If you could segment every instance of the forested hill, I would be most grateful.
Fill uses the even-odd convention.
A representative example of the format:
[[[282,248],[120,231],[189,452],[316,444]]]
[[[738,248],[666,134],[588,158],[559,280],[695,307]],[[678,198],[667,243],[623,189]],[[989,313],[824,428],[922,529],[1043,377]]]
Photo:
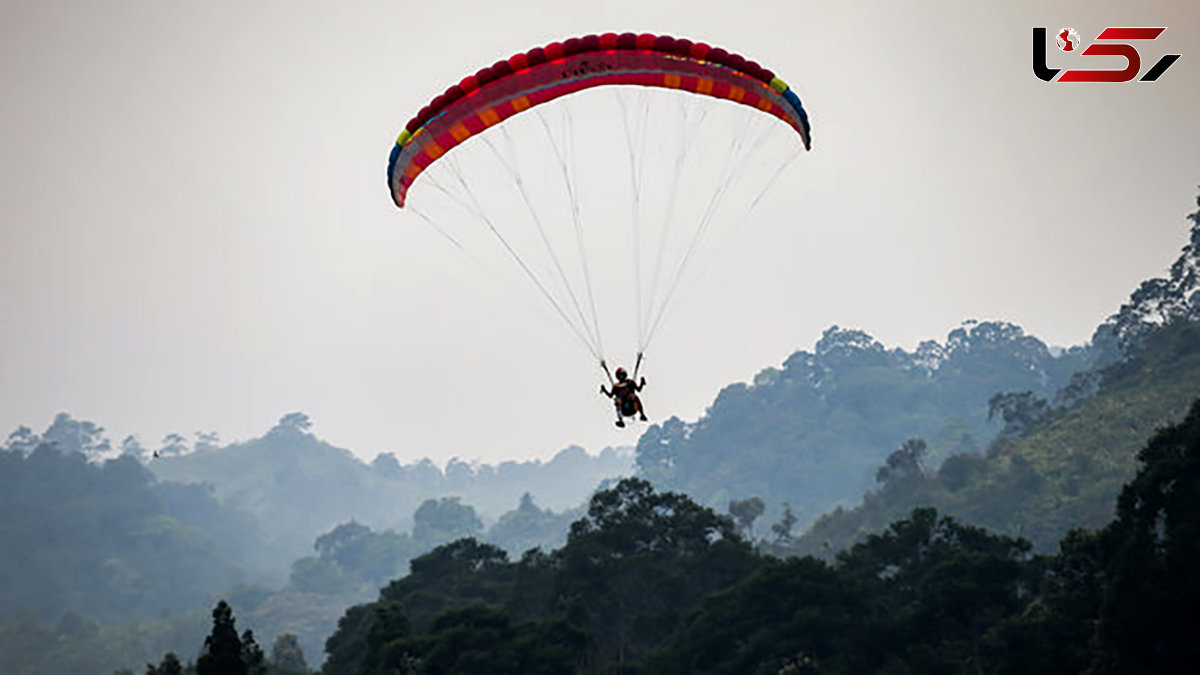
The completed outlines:
[[[1200,406],[1198,402],[1180,425],[1159,432],[1139,453],[1138,473],[1122,490],[1116,519],[1098,532],[1071,531],[1054,556],[1032,556],[1029,542],[969,526],[925,508],[915,511],[828,562],[811,557],[777,558],[757,551],[738,535],[733,522],[677,493],[659,493],[641,479],[628,479],[593,496],[586,516],[573,524],[566,545],[550,552],[533,551],[512,562],[501,550],[470,539],[455,541],[413,561],[410,574],[383,588],[376,602],[348,609],[328,642],[324,674],[377,675],[401,672],[632,673],[1193,673],[1200,654],[1194,632],[1200,617],[1200,575],[1194,562],[1200,554]]]
[[[763,370],[752,384],[735,384],[722,390],[704,416],[690,424],[674,418],[648,429],[637,446],[638,472],[660,487],[684,492],[701,502],[723,510],[730,500],[757,497],[765,501],[769,513],[787,501],[801,526],[838,506],[853,506],[873,484],[877,468],[906,438],[927,438],[933,458],[982,449],[1001,427],[989,421],[989,397],[1001,391],[1029,391],[1050,398],[1076,371],[1088,369],[1097,352],[1080,347],[1054,353],[1044,343],[1008,322],[969,322],[950,332],[944,341],[925,341],[914,351],[888,349],[865,332],[831,327],[811,351],[797,351],[778,368]]]
[[[393,454],[382,454],[366,465],[348,451],[333,446],[311,434],[308,417],[294,412],[260,438],[223,447],[178,453],[162,452],[148,466],[162,480],[209,484],[220,501],[248,512],[263,523],[263,567],[284,570],[293,560],[311,554],[313,541],[339,524],[354,520],[380,530],[406,531],[412,527],[412,515],[425,500],[458,495],[490,522],[518,506],[524,493],[530,493],[542,507],[560,511],[579,506],[603,480],[632,473],[630,453],[609,448],[594,457],[575,445],[561,451],[548,461],[507,461],[496,466],[452,460],[442,469],[427,459],[403,465]]]
[[[1063,411],[1092,395],[1107,377],[1110,395],[1071,415],[1082,436],[1077,444],[1059,437],[1048,445],[1037,441],[997,463],[1007,476],[1000,484],[1041,479],[1026,475],[1026,462],[1054,473],[1037,507],[1071,505],[1058,515],[1098,525],[1110,515],[1116,487],[1131,474],[1132,452],[1161,423],[1179,418],[1195,388],[1186,357],[1196,336],[1187,330],[1154,340],[1165,327],[1200,323],[1200,210],[1188,216],[1192,223],[1190,238],[1166,277],[1142,282],[1119,311],[1097,328],[1089,345],[1053,351],[1017,326],[1001,322],[969,322],[950,332],[945,341],[925,341],[914,352],[886,348],[865,332],[831,327],[810,351],[798,351],[777,368],[765,369],[752,383],[725,387],[705,414],[690,424],[674,418],[645,432],[637,447],[638,472],[661,487],[681,491],[721,511],[733,500],[762,499],[770,520],[777,518],[785,501],[801,529],[821,514],[854,507],[883,477],[926,472],[955,455],[946,472],[957,484],[972,479],[979,458],[1002,428],[1010,438],[1035,418]],[[1017,521],[983,520],[992,527],[1032,536],[1039,545],[1051,544],[1063,532],[1061,522],[1039,535]],[[915,496],[864,519],[858,536],[904,513],[900,504],[924,503]],[[986,507],[1000,514],[1013,505],[997,492]],[[1047,447],[1072,448],[1071,458],[1042,459]],[[884,465],[905,462],[902,445],[920,439],[906,450],[918,471]],[[1090,488],[1073,487],[1069,480],[1101,481]],[[1100,371],[1121,362],[1103,377]],[[945,503],[950,512],[966,514]]]
[[[0,612],[0,622],[19,612],[31,612],[43,618],[57,619],[67,610],[106,620],[148,619],[195,607],[216,591],[229,588],[241,575],[224,550],[215,549],[208,534],[171,516],[163,503],[187,501],[209,509],[228,529],[221,534],[229,549],[239,548],[255,535],[253,524],[238,520],[238,514],[226,511],[205,495],[190,495],[186,486],[168,483],[158,484],[143,466],[127,456],[96,465],[77,452],[63,453],[52,444],[41,444],[28,455],[12,450],[0,450]]]
[[[821,519],[792,550],[811,553],[841,549],[919,506],[933,506],[964,521],[1027,538],[1043,550],[1051,548],[1071,526],[1099,527],[1112,518],[1119,487],[1134,475],[1136,450],[1159,428],[1182,418],[1193,398],[1200,394],[1200,213],[1188,216],[1193,223],[1188,241],[1166,277],[1144,281],[1114,315],[1097,329],[1093,342],[1105,366],[1076,378],[1054,402],[1012,393],[998,401],[997,412],[1006,419],[1005,433],[982,454],[958,453],[939,465],[900,447],[888,458],[888,468],[878,474],[881,485],[854,509],[836,511]]]
[[[994,531],[1031,540],[1039,550],[1050,551],[1071,527],[1100,528],[1112,518],[1120,486],[1134,476],[1136,452],[1157,429],[1182,418],[1200,391],[1200,325],[1182,324],[1165,328],[1148,337],[1136,356],[1106,370],[1098,393],[1070,408],[1055,410],[1035,404],[1011,420],[1011,434],[1000,437],[985,453],[956,454],[937,466],[907,452],[906,448],[897,449],[886,464],[893,470],[880,473],[881,483],[854,508],[840,509],[819,519],[790,549],[794,553],[816,554],[843,549],[921,506],[931,506],[966,523],[984,526]]]

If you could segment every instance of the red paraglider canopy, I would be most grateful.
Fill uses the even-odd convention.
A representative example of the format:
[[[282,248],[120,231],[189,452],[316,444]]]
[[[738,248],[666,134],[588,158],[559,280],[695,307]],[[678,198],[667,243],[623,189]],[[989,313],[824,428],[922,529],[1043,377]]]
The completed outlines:
[[[432,100],[409,121],[392,151],[387,174],[394,202],[402,208],[409,187],[421,172],[459,143],[516,114],[568,94],[596,86],[627,85],[676,89],[736,102],[776,116],[795,129],[808,149],[810,143],[808,118],[797,95],[782,80],[758,64],[719,48],[667,36],[608,33],[569,39],[519,53],[467,77]]]

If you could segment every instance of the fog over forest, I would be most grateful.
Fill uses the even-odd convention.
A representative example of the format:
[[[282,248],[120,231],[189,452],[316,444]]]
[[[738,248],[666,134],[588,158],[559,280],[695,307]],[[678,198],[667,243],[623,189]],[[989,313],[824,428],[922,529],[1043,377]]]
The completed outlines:
[[[1200,413],[1193,407],[1200,378],[1200,208],[1186,244],[1166,276],[1142,282],[1086,345],[1058,351],[1006,321],[969,321],[914,351],[886,347],[865,331],[832,326],[814,346],[721,391],[701,418],[649,424],[635,448],[563,449],[547,461],[444,464],[381,453],[368,463],[318,437],[306,413],[287,412],[259,438],[224,445],[214,434],[172,434],[148,448],[131,435],[116,444],[98,423],[59,413],[42,432],[23,426],[10,433],[0,454],[5,558],[0,593],[3,672],[115,672],[148,661],[153,672],[211,672],[219,640],[227,640],[243,667],[274,673],[375,673],[406,664],[420,672],[460,672],[475,660],[505,664],[482,672],[606,672],[624,663],[658,672],[693,672],[710,659],[715,672],[743,672],[754,664],[862,673],[894,657],[922,670],[977,654],[998,671],[1101,672],[1107,663],[1158,664],[1152,672],[1170,672],[1191,646],[1168,625],[1155,635],[1153,653],[1112,626],[1155,605],[1133,600],[1146,591],[1184,617],[1196,614],[1169,591],[1195,574],[1183,561],[1196,541],[1183,534],[1200,516],[1193,501],[1170,489],[1155,517],[1130,500],[1200,476]],[[943,611],[958,617],[941,633],[892,644],[854,617],[868,598],[912,609],[884,617],[901,636]],[[1153,560],[1114,552],[1141,545],[1137,528],[1166,521],[1167,532]],[[937,579],[963,584],[961,595],[903,594],[892,573],[929,587]],[[749,653],[723,647],[729,624],[767,641]],[[1082,565],[1091,580],[1075,586],[1055,571]],[[813,596],[814,585],[850,583],[857,591]],[[794,626],[784,637],[772,620]]]
[[[1172,0],[975,3],[648,2],[382,3],[0,2],[0,576],[0,675],[862,674],[1192,675],[1200,646],[1200,177],[1200,4]]]

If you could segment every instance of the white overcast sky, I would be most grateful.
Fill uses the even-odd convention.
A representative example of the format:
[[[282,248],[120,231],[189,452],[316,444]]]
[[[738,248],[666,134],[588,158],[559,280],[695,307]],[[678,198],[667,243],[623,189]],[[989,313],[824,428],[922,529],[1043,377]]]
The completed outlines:
[[[798,91],[813,119],[814,150],[795,161],[761,207],[761,221],[730,243],[719,266],[682,301],[648,356],[646,401],[653,417],[697,418],[724,384],[745,380],[815,342],[830,324],[866,329],[889,346],[911,348],[972,318],[1010,320],[1053,345],[1082,344],[1142,279],[1163,274],[1184,242],[1200,178],[1200,7],[1194,2],[894,2],[708,1],[266,2],[0,0],[0,435],[24,424],[41,431],[60,410],[105,426],[115,441],[132,432],[154,447],[167,432],[217,431],[226,442],[258,436],[289,410],[308,412],[319,435],[366,458],[391,450],[404,460],[543,458],[574,442],[591,449],[636,442],[636,432],[614,430],[593,363],[548,315],[494,282],[426,226],[394,207],[384,184],[386,158],[396,135],[416,109],[462,76],[520,50],[590,32],[652,32],[702,40],[745,54],[777,72]],[[1146,69],[1163,52],[1183,55],[1157,84],[1048,85],[1031,74],[1031,27],[1074,27],[1087,42],[1107,26],[1168,26],[1158,41],[1139,44]],[[1050,46],[1050,66],[1116,67],[1112,60],[1065,55]]]

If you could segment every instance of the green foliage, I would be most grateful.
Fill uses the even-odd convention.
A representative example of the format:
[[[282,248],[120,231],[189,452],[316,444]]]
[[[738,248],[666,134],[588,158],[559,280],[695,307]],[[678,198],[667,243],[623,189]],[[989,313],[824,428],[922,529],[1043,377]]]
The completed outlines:
[[[653,657],[651,671],[670,673],[758,673],[793,672],[850,673],[875,672],[958,672],[969,663],[988,673],[1003,653],[990,654],[986,638],[1009,618],[1027,606],[1036,568],[1029,563],[1029,543],[997,536],[940,517],[933,510],[917,510],[907,519],[896,522],[883,534],[874,536],[840,556],[835,567],[811,557],[772,561],[726,592],[712,595],[691,612],[669,645]]]
[[[169,672],[172,659],[164,654],[194,654],[201,644],[209,622],[207,612],[197,611],[142,623],[126,625],[105,624],[68,611],[59,620],[47,622],[30,612],[19,612],[11,618],[0,622],[0,673],[19,675],[43,675],[47,673],[70,673],[74,675],[108,675],[132,665],[143,664],[159,669],[166,666]],[[135,672],[143,672],[140,666]]]
[[[239,638],[236,628],[236,621],[228,604],[223,599],[213,610],[213,629],[204,642],[204,650],[197,662],[197,675],[247,675],[248,671],[246,662],[243,658],[243,641]]]
[[[48,618],[70,610],[102,620],[135,620],[159,615],[165,610],[183,610],[200,604],[216,588],[232,586],[238,572],[201,533],[165,513],[157,495],[152,475],[133,459],[126,456],[99,464],[87,462],[82,454],[61,452],[45,443],[26,456],[14,451],[0,451],[0,513],[7,514],[0,525],[0,618],[24,606]]]
[[[867,604],[859,591],[842,587],[834,568],[809,557],[771,561],[732,588],[709,596],[688,614],[671,641],[650,658],[650,671],[665,673],[735,673],[776,672],[795,654],[829,654],[853,650],[853,636],[848,630],[853,621],[853,609]]]
[[[1156,430],[1183,417],[1200,386],[1200,325],[1176,324],[1143,336],[1141,352],[1105,370],[1097,393],[1067,409],[1059,409],[1038,419],[1019,436],[1003,437],[985,455],[952,455],[932,474],[910,480],[886,482],[854,509],[840,509],[821,517],[791,550],[796,553],[824,554],[827,548],[843,549],[918,506],[931,506],[962,521],[1030,539],[1038,550],[1049,552],[1072,527],[1100,528],[1111,519],[1121,486],[1135,475],[1137,451]]]
[[[596,650],[596,663],[602,667],[619,667],[642,656],[671,634],[681,617],[681,611],[706,594],[730,586],[760,563],[749,547],[738,535],[732,520],[698,504],[680,493],[655,491],[648,481],[631,478],[593,496],[586,517],[572,525],[567,544],[551,558],[557,602],[572,603],[567,615],[588,631]]]
[[[483,524],[468,518],[458,524],[442,519],[448,513],[433,514],[435,522],[413,523],[413,514],[429,500],[435,501],[434,512],[456,510],[444,500],[457,498],[462,511],[469,507],[496,518],[528,491],[542,503],[565,509],[580,504],[602,479],[631,473],[631,458],[610,448],[594,458],[575,445],[560,452],[549,461],[505,462],[498,465],[475,465],[452,459],[443,471],[427,459],[403,465],[391,454],[380,455],[370,464],[365,464],[348,451],[323,442],[311,433],[311,421],[302,413],[290,413],[262,437],[215,450],[160,457],[149,464],[158,479],[207,486],[217,500],[251,515],[261,526],[238,550],[248,567],[286,571],[292,562],[308,553],[314,539],[354,516],[357,522],[378,531],[414,529],[422,551],[457,537],[479,535]],[[176,492],[169,496],[186,506],[186,496]],[[234,532],[250,531],[248,526]]]
[[[384,588],[377,603],[349,610],[326,645],[330,655],[325,672],[369,673],[418,665],[430,672],[569,672],[585,661],[600,670],[630,665],[671,634],[683,610],[705,594],[729,586],[760,563],[747,544],[740,539],[731,520],[698,505],[681,494],[656,492],[646,480],[626,479],[593,495],[586,516],[572,524],[566,545],[549,555],[534,549],[513,564],[502,549],[470,539],[456,540],[412,561],[410,574]],[[380,613],[400,609],[411,622],[386,639],[379,639]],[[473,646],[461,643],[470,633]]]
[[[1098,610],[1108,577],[1096,534],[1082,529],[1074,529],[1063,538],[1057,555],[1037,561],[1040,576],[1034,601],[1020,614],[1009,619],[996,634],[995,644],[1008,646],[1005,667],[997,672],[1020,674],[1038,674],[1082,673],[1091,658],[1094,631]]]
[[[464,498],[436,499],[451,488],[493,504],[514,504],[525,489],[550,503],[577,504],[602,478],[629,471],[631,457],[608,449],[596,458],[573,446],[548,461],[508,462],[493,466],[452,462],[444,472],[427,461],[402,466],[392,455],[369,466],[312,436],[309,418],[291,413],[262,438],[218,449],[215,435],[199,433],[190,455],[186,438],[172,433],[150,464],[159,481],[137,461],[148,454],[135,437],[125,439],[121,458],[101,463],[62,448],[85,450],[94,460],[110,450],[101,427],[60,414],[42,435],[24,426],[11,433],[0,454],[0,506],[9,516],[0,523],[0,623],[25,608],[35,611],[16,623],[36,635],[54,636],[54,625],[41,624],[71,610],[98,622],[102,637],[70,641],[78,662],[94,664],[98,672],[158,659],[167,650],[190,655],[200,646],[193,636],[205,613],[193,614],[217,592],[225,592],[257,635],[295,634],[308,653],[317,653],[347,606],[370,599],[388,581],[404,574],[411,559],[466,532],[480,533],[481,520]],[[562,543],[573,512],[553,513],[533,506],[531,495],[528,507],[497,525],[496,538],[521,547]],[[419,504],[434,497],[434,508],[421,513],[421,542],[391,528],[408,527]],[[290,583],[277,591],[243,585],[247,578],[282,584],[291,565]],[[0,651],[23,639],[15,628],[0,632]],[[301,558],[317,538],[323,536],[315,557]],[[339,532],[351,512],[366,518]],[[20,664],[41,663],[36,657],[18,657]],[[69,658],[61,648],[52,648],[60,659]],[[365,522],[389,528],[374,532]],[[31,666],[31,672],[48,672],[45,666]]]
[[[873,485],[877,469],[890,451],[912,437],[929,441],[928,459],[934,466],[950,454],[982,446],[997,430],[988,419],[988,399],[998,392],[1025,391],[1044,399],[1052,396],[1076,371],[1088,368],[1091,352],[1079,348],[1053,355],[1045,344],[1013,325],[1000,322],[968,322],[948,335],[944,343],[924,342],[916,351],[888,350],[865,332],[831,327],[811,351],[799,351],[753,385],[737,384],[724,388],[704,416],[692,424],[674,418],[649,428],[639,441],[637,451],[638,473],[661,487],[683,491],[707,505],[723,504],[754,495],[763,499],[776,516],[779,505],[786,501],[802,526],[838,506],[853,504]]]
[[[361,666],[366,653],[367,636],[374,613],[374,605],[364,605],[351,606],[337,622],[337,630],[326,640],[325,647],[326,657],[323,672],[329,674],[348,674],[360,672]],[[393,628],[385,636],[393,639],[402,637],[408,633],[408,629]]]
[[[923,477],[925,473],[923,461],[927,451],[927,443],[922,439],[909,439],[898,449],[889,455],[884,465],[879,468],[876,473],[876,481],[884,485],[907,479],[918,479]]]
[[[1117,518],[1100,536],[1103,555],[1108,563],[1108,586],[1103,597],[1097,634],[1100,648],[1089,672],[1097,675],[1134,672],[1189,673],[1200,660],[1200,643],[1196,642],[1195,628],[1200,625],[1200,573],[1196,565],[1200,558],[1200,402],[1195,403],[1182,424],[1159,432],[1138,455],[1142,467],[1132,482],[1123,490],[1118,501]]]
[[[287,633],[294,634],[303,652],[310,655],[322,655],[326,638],[336,630],[339,619],[346,611],[347,607],[367,601],[376,595],[376,589],[360,588],[352,593],[338,594],[303,592],[291,587],[287,587],[271,595],[259,608],[242,615],[243,620],[255,629],[256,634],[267,636],[276,636]]]
[[[248,675],[265,675],[267,669],[265,655],[263,651],[255,639],[252,630],[245,630],[242,636],[242,648],[241,655],[243,663],[245,663]]]
[[[411,673],[876,673],[1104,674],[1133,672],[1190,673],[1199,656],[1192,630],[1200,619],[1200,573],[1195,569],[1200,525],[1200,407],[1198,400],[1182,424],[1162,431],[1139,454],[1140,470],[1119,496],[1118,519],[1098,533],[1075,529],[1063,538],[1057,555],[1036,556],[1029,541],[967,525],[920,507],[826,561],[811,557],[774,558],[754,553],[737,534],[735,524],[679,494],[656,491],[646,480],[628,479],[596,494],[561,549],[546,553],[534,548],[514,564],[502,549],[470,539],[454,541],[412,561],[410,574],[383,589],[377,601],[346,610],[326,645],[328,656],[323,672],[341,675]],[[229,610],[214,612],[213,642],[220,624],[236,637]],[[68,633],[87,632],[79,617],[64,617],[58,630]],[[351,528],[323,541],[359,540],[368,534]],[[905,459],[920,457],[919,444],[908,443]],[[978,468],[966,463],[959,473],[969,476]]]
[[[1004,421],[1004,427],[1001,433],[1006,436],[1017,436],[1026,431],[1050,412],[1046,400],[1035,396],[1031,390],[1022,392],[1003,392],[995,394],[988,402],[989,409],[988,414],[989,420],[998,417]]]
[[[954,672],[965,663],[985,663],[989,672],[1004,659],[1010,622],[1034,603],[1042,564],[1031,556],[1029,542],[993,535],[922,509],[841,555],[835,566],[815,559],[770,560],[756,555],[738,537],[732,522],[678,494],[655,492],[645,480],[629,479],[593,497],[586,517],[574,524],[566,546],[548,555],[534,552],[511,564],[500,551],[467,539],[441,548],[413,563],[413,573],[384,590],[378,602],[349,610],[327,645],[330,656],[324,672],[353,673],[422,672],[430,673],[529,672],[536,663],[546,672],[588,672],[773,673],[781,670],[841,673],[882,672],[905,663],[910,672]]]
[[[239,639],[232,610],[226,601],[220,600],[212,613],[213,624],[211,632],[204,642],[204,648],[196,663],[196,675],[267,675],[268,665],[263,651],[257,643],[252,630],[245,630]]]
[[[505,550],[471,539],[462,539],[438,547],[412,561],[410,574],[391,583],[380,592],[380,599],[402,604],[417,630],[423,630],[436,615],[447,608],[478,602],[502,604],[511,581],[512,573]]]
[[[402,636],[388,642],[374,668],[360,671],[366,673],[420,672],[427,675],[456,674],[489,675],[493,673],[550,674],[572,672],[586,646],[585,634],[562,621],[530,622],[515,626],[506,610],[484,604],[473,604],[440,613],[425,634]]]
[[[337,620],[347,606],[366,601],[391,580],[404,575],[412,560],[428,549],[447,542],[463,525],[472,530],[479,524],[472,508],[453,498],[444,500],[431,500],[416,520],[423,524],[422,534],[427,540],[419,543],[407,534],[392,531],[376,532],[369,527],[356,522],[344,523],[317,537],[314,546],[318,556],[301,558],[293,563],[288,586],[260,600],[247,616],[257,628],[268,634],[294,633],[303,649],[312,653],[319,653],[324,640],[335,628]]]
[[[292,412],[261,439],[221,449],[214,434],[199,434],[190,455],[185,437],[168,435],[155,468],[214,478],[209,484],[155,484],[136,461],[146,452],[134,436],[121,443],[122,460],[96,462],[113,451],[99,426],[60,414],[41,437],[25,427],[12,433],[0,458],[0,505],[21,516],[1,523],[0,673],[106,673],[170,649],[195,654],[196,617],[171,613],[178,599],[233,570],[212,542],[241,563],[262,563],[261,552],[309,532],[318,556],[295,561],[290,585],[278,592],[242,585],[235,596],[257,632],[279,635],[269,663],[250,629],[238,636],[229,605],[220,603],[195,670],[169,651],[146,672],[305,673],[302,644],[330,631],[326,672],[667,672],[796,673],[919,672],[1058,673],[1191,672],[1200,655],[1192,634],[1199,623],[1200,403],[1176,426],[1157,433],[1134,461],[1133,448],[1184,413],[1200,383],[1200,210],[1189,243],[1167,279],[1147,280],[1096,334],[1092,346],[1056,355],[1009,323],[972,323],[912,352],[885,349],[864,332],[830,329],[813,350],[723,391],[707,414],[692,425],[673,419],[648,431],[638,449],[639,472],[659,486],[686,486],[710,504],[727,504],[738,525],[684,496],[634,478],[598,492],[556,551],[534,548],[565,532],[564,518],[535,505],[532,490],[487,535],[522,557],[513,563],[502,547],[459,536],[483,531],[473,496],[517,475],[581,480],[596,463],[575,447],[544,463],[405,465],[385,454],[368,466],[312,437],[308,416]],[[741,540],[770,504],[776,552],[816,551],[826,558],[772,559]],[[879,484],[858,510],[838,509],[796,542],[790,498],[803,518],[871,485]],[[417,504],[413,537],[343,520],[328,503],[392,527]],[[439,543],[371,603],[342,610],[396,575],[415,554]],[[88,618],[116,616],[130,609],[157,620],[117,627]],[[990,417],[1005,427],[983,455]],[[1106,523],[1116,505],[1117,520],[1097,533],[1068,527]],[[1067,374],[1096,361],[1108,368]],[[41,614],[18,609],[30,597]],[[1117,486],[1137,474],[1116,499]]]
[[[740,541],[730,520],[698,505],[685,495],[669,492],[656,492],[649,481],[633,478],[623,480],[613,488],[596,493],[590,503],[587,516],[572,524],[568,540],[568,550],[586,549],[610,558],[618,558],[638,554],[668,551],[687,553],[705,550],[717,539]]]
[[[1200,574],[1197,570],[1200,520],[1200,401],[1194,402],[1182,423],[1162,430],[1138,453],[1139,466],[1136,476],[1120,492],[1116,519],[1097,533],[1074,529],[1062,540],[1059,553],[1045,561],[1039,590],[1040,600],[1011,622],[1003,636],[1015,657],[1006,672],[1033,673],[1085,672],[1089,675],[1128,673],[1192,673],[1200,656],[1200,649],[1195,640],[1195,626],[1200,625]]]

